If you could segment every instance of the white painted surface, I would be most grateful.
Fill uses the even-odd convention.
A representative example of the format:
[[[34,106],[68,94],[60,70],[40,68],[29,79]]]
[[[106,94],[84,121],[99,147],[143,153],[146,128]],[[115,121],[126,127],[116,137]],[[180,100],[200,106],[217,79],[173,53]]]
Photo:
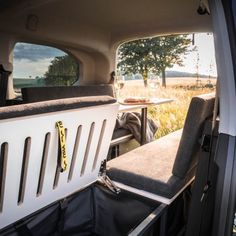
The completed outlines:
[[[4,120],[0,120],[0,129],[1,133],[0,140],[0,145],[6,141],[9,147],[7,165],[4,200],[2,212],[0,212],[0,229],[34,212],[55,201],[63,198],[83,188],[97,180],[101,162],[106,158],[117,114],[118,104],[106,105],[51,113]],[[62,121],[64,126],[67,130],[67,148],[69,163],[70,166],[73,151],[76,137],[77,128],[81,125],[82,129],[74,171],[71,181],[68,182],[69,169],[62,173],[60,173],[59,180],[57,187],[53,189],[53,185],[57,166],[58,136],[56,126],[56,121]],[[26,183],[24,201],[18,205],[18,199],[21,171],[23,158],[24,142],[27,137],[31,137],[31,144]],[[51,134],[48,157],[43,187],[41,195],[37,196],[37,191],[45,137],[49,131]],[[84,175],[80,175],[90,127],[93,122],[95,122],[94,130],[88,157],[88,161],[85,170]],[[103,122],[106,119],[106,124],[100,150],[98,156],[97,165],[93,171],[92,168]]]

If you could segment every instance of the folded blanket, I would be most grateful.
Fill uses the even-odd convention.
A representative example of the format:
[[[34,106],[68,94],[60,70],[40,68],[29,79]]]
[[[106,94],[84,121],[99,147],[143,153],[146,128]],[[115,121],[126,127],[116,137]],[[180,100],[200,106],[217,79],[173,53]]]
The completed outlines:
[[[130,131],[134,136],[136,140],[140,143],[141,143],[141,114],[136,112],[126,112],[117,118],[116,127],[117,128],[124,128],[130,130]],[[154,136],[158,128],[154,121],[148,118],[147,121],[146,137],[146,141],[147,143],[152,141],[155,139]]]

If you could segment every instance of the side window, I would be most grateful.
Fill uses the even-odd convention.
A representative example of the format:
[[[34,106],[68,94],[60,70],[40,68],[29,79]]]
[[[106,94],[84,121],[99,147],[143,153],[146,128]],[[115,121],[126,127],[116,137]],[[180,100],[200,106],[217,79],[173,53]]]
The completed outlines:
[[[14,88],[16,92],[20,92],[20,89],[24,87],[61,86],[69,86],[74,84],[78,80],[79,70],[79,66],[75,59],[61,50],[51,47],[33,44],[23,43],[17,43],[14,48],[13,76],[13,80]]]
[[[153,100],[160,98],[170,98],[175,101],[169,104],[148,108],[148,116],[153,119],[158,125],[158,130],[155,138],[159,138],[183,127],[190,102],[193,97],[201,94],[214,92],[216,85],[217,72],[216,68],[214,51],[214,42],[212,33],[196,33],[192,35],[173,35],[159,36],[151,38],[146,38],[124,43],[119,47],[117,54],[117,69],[114,81],[114,86],[116,91],[116,95],[120,101],[134,100],[135,98],[140,97],[143,99],[147,98]]]

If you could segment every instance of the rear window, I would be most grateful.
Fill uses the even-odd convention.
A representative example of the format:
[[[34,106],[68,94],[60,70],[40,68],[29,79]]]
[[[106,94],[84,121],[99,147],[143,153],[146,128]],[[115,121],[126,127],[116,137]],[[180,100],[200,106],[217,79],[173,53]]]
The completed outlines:
[[[64,52],[56,48],[40,45],[24,43],[17,43],[14,48],[13,76],[13,80],[14,88],[16,92],[20,92],[21,88],[26,87],[58,86],[70,86],[74,84],[79,78],[79,65],[77,61],[71,56]]]

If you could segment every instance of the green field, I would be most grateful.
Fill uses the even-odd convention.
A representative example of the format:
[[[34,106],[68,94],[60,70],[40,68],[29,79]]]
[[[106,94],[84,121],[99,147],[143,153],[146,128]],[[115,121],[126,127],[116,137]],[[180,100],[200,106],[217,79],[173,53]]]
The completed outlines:
[[[120,92],[120,99],[130,96],[144,96],[166,98],[170,98],[175,100],[172,103],[160,105],[161,106],[153,106],[148,108],[148,117],[152,118],[157,123],[159,128],[156,134],[156,139],[183,127],[184,122],[188,108],[191,98],[197,95],[201,94],[214,92],[216,80],[212,79],[209,84],[208,80],[204,78],[197,82],[196,83],[196,78],[167,78],[167,88],[158,87],[155,91],[149,88],[144,88],[142,81],[126,81],[124,88]]]

